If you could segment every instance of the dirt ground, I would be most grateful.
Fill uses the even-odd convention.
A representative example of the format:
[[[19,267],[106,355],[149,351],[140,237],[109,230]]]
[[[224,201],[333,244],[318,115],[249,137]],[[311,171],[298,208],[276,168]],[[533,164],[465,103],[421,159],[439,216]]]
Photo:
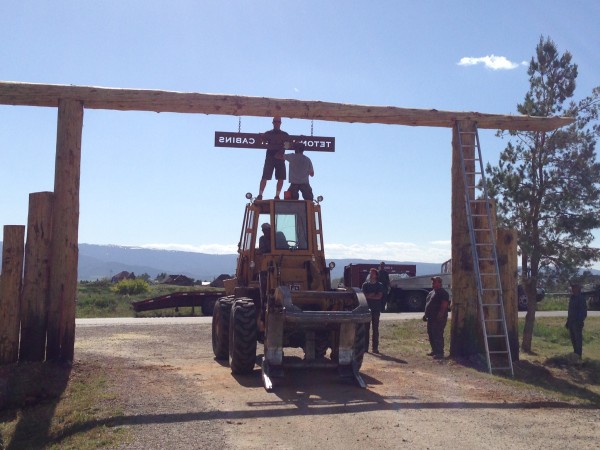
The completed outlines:
[[[291,449],[415,448],[420,449],[453,448],[505,449],[600,448],[600,410],[589,406],[569,403],[538,390],[517,388],[449,360],[435,361],[425,355],[407,358],[387,351],[384,337],[381,355],[366,354],[361,373],[368,386],[366,390],[339,379],[335,371],[288,371],[284,380],[270,393],[263,389],[258,365],[251,376],[233,377],[228,367],[214,361],[211,344],[211,330],[209,324],[157,325],[78,326],[76,334],[76,366],[98,366],[106,368],[125,413],[117,423],[132,430],[133,440],[122,447],[130,449],[167,448],[190,449],[243,449],[266,448]]]

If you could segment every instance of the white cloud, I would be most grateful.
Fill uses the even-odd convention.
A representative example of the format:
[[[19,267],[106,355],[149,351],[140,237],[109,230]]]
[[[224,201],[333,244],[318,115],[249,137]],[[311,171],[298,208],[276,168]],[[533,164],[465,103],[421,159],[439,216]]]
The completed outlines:
[[[353,259],[377,259],[395,261],[412,261],[417,262],[440,263],[450,258],[450,241],[437,241],[432,242],[425,246],[421,246],[413,243],[401,242],[387,242],[379,244],[370,244],[366,245],[358,244],[351,245],[330,243],[325,248],[327,259],[340,259],[344,258]]]
[[[479,64],[483,64],[486,68],[494,70],[511,70],[516,68],[522,65],[527,65],[527,62],[516,63],[511,61],[503,56],[496,56],[492,54],[492,55],[481,57],[464,57],[460,59],[458,65],[465,66],[470,66]]]
[[[142,244],[138,247],[149,249],[153,249],[178,251],[213,254],[233,254],[237,253],[237,244],[218,244],[196,245],[183,244],[161,243]]]
[[[395,261],[408,261],[432,263],[440,263],[450,258],[450,251],[451,245],[450,241],[433,241],[424,246],[406,242],[386,242],[378,244],[344,244],[330,243],[325,246],[325,252],[327,259],[377,259]],[[237,250],[237,244],[218,244],[196,245],[155,243],[138,246],[143,248],[215,254],[235,254]]]

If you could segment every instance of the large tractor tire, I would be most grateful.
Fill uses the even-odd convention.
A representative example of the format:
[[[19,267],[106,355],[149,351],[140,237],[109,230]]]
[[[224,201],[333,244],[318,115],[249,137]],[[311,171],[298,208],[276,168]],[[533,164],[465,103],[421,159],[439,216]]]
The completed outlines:
[[[214,355],[217,360],[225,360],[228,358],[229,346],[229,338],[230,316],[231,311],[234,300],[233,296],[218,298],[213,310],[212,329],[212,343]]]
[[[257,346],[257,327],[255,305],[251,299],[247,298],[237,298],[231,309],[229,336],[229,362],[231,370],[233,374],[247,374],[253,371],[256,362]]]
[[[365,324],[358,324],[356,328],[355,336],[354,351],[354,364],[358,372],[362,365],[365,351],[367,346],[367,337],[366,328]]]

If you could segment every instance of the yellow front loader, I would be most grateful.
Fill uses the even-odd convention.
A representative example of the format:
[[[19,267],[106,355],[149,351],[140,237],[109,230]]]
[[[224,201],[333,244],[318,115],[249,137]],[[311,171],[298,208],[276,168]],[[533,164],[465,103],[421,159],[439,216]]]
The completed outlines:
[[[250,202],[246,205],[238,249],[238,257],[235,277],[224,281],[226,296],[218,300],[213,311],[212,330],[213,351],[217,359],[228,359],[233,374],[245,374],[253,371],[257,360],[257,342],[265,345],[261,363],[264,387],[268,390],[273,389],[273,378],[283,377],[284,369],[291,367],[336,368],[342,377],[351,377],[362,387],[367,387],[359,373],[367,343],[365,324],[370,321],[371,316],[364,294],[357,288],[332,289],[330,273],[333,263],[328,266],[325,260],[321,214],[320,196],[316,201],[290,200],[255,200],[247,193]],[[302,348],[304,358],[286,358],[284,348]]]

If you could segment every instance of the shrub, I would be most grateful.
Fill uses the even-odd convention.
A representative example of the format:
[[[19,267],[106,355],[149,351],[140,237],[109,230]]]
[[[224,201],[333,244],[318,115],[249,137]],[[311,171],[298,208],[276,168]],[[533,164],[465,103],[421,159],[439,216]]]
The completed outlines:
[[[131,279],[127,279],[119,282],[114,285],[111,289],[115,293],[123,295],[133,295],[145,293],[149,291],[149,285],[146,281],[139,279],[129,280]]]

